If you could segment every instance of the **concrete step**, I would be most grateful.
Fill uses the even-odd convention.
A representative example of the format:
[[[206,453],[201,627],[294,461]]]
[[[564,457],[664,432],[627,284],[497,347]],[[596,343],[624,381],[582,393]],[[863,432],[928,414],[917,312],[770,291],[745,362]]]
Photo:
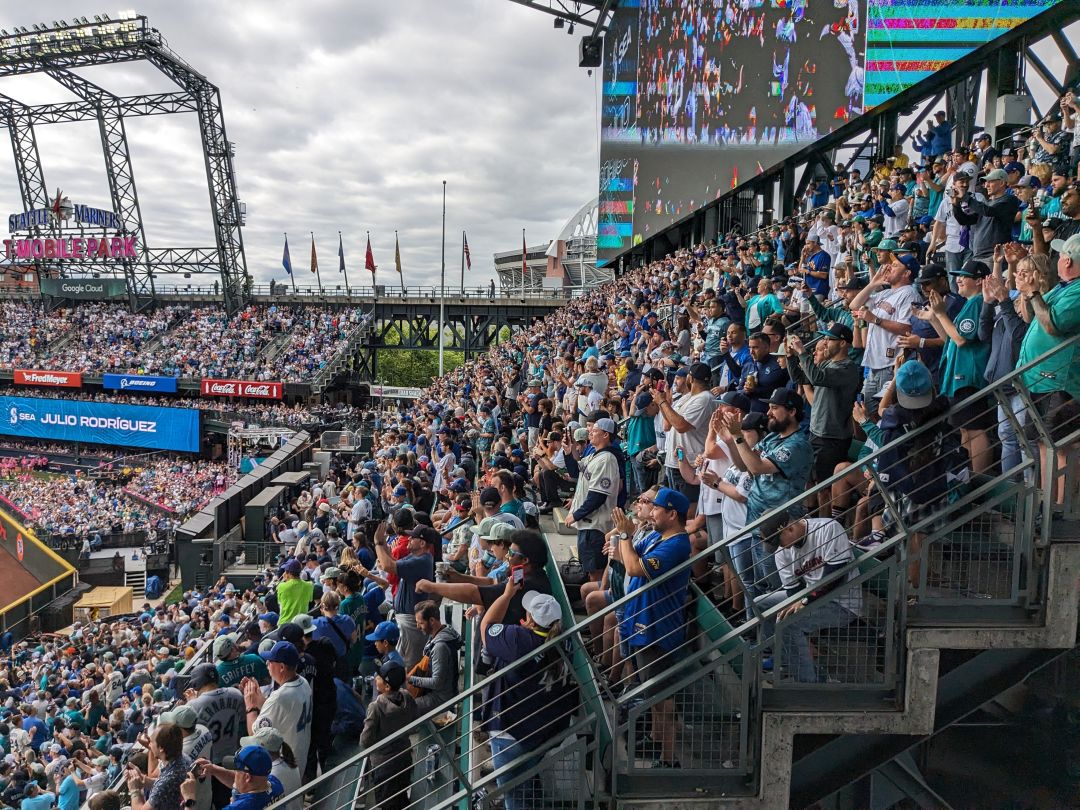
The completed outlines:
[[[577,531],[573,528],[565,525],[565,521],[568,514],[568,510],[562,507],[557,506],[553,508],[552,518],[555,524],[554,528],[557,533],[563,535],[571,535],[576,537]]]

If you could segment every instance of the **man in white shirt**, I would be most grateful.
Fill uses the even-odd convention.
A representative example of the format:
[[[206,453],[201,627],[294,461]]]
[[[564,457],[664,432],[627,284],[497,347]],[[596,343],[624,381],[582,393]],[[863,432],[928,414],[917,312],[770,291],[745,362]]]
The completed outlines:
[[[936,250],[942,250],[945,254],[945,266],[948,273],[952,274],[962,267],[969,251],[960,243],[963,227],[955,218],[951,193],[945,193],[934,217],[934,224],[928,253],[930,257]],[[952,185],[961,197],[967,194],[971,178],[965,172],[956,172],[952,177]]]
[[[565,524],[577,529],[578,558],[584,570],[593,581],[599,581],[608,561],[603,552],[604,536],[613,527],[612,510],[617,505],[621,482],[621,471],[617,456],[609,449],[617,431],[615,421],[609,418],[600,418],[588,427],[589,440],[595,452],[582,459],[578,480]]]
[[[905,197],[905,187],[899,184],[895,184],[890,187],[888,201],[882,201],[882,211],[885,219],[883,228],[886,238],[897,238],[908,224],[910,206],[908,201]]]
[[[711,370],[706,363],[697,362],[690,366],[685,377],[685,383],[689,385],[689,390],[677,399],[673,399],[671,390],[654,393],[654,399],[659,405],[666,433],[665,442],[665,473],[668,486],[684,495],[691,503],[688,517],[694,517],[700,492],[700,483],[687,480],[697,458],[704,452],[711,416],[717,405],[710,390]]]
[[[899,256],[893,255],[893,260],[879,269],[867,286],[857,294],[849,306],[855,318],[866,323],[865,350],[862,364],[868,371],[862,390],[865,408],[872,418],[876,415],[880,396],[891,381],[896,357],[899,350],[899,338],[911,332],[910,320],[913,302],[918,295],[911,283],[920,270],[917,258],[910,254]]]
[[[255,678],[245,678],[242,682],[249,734],[254,734],[263,728],[274,728],[292,750],[298,763],[306,763],[310,744],[313,714],[312,690],[307,681],[297,673],[300,662],[300,654],[296,647],[288,641],[277,641],[269,651],[261,654],[266,661],[275,688],[268,696],[264,695]]]
[[[360,530],[366,521],[371,519],[372,513],[372,506],[366,496],[370,488],[361,482],[354,489],[354,502],[351,509],[347,527],[347,539],[351,542],[355,533]]]

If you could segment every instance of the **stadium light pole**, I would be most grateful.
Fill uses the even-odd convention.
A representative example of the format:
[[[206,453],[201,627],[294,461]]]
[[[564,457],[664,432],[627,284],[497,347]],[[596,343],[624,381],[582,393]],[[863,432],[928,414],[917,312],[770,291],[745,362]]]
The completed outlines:
[[[439,350],[438,365],[440,378],[444,373],[444,338],[445,316],[445,238],[446,216],[446,187],[447,183],[445,179],[442,183],[443,188],[442,209],[442,233],[441,266],[440,296],[439,309]]]

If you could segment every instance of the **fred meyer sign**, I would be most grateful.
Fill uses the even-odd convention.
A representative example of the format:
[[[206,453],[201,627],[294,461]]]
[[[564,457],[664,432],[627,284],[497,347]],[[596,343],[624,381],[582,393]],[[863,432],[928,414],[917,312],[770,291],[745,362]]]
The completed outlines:
[[[31,370],[15,369],[14,374],[14,384],[19,385],[28,385],[57,387],[78,388],[82,386],[81,373],[65,372],[46,370]]]
[[[35,439],[190,452],[199,452],[199,410],[193,409],[126,405],[81,401],[0,396],[0,434]]]
[[[125,297],[128,293],[125,279],[41,279],[40,284],[41,293],[48,296],[75,300],[102,300]]]

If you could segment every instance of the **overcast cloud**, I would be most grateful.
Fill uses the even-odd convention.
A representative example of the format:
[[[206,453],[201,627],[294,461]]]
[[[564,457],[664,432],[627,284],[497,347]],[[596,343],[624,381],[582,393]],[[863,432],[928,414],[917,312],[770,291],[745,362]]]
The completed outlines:
[[[524,226],[530,245],[553,238],[566,220],[596,192],[596,78],[577,67],[577,38],[553,29],[549,17],[503,0],[451,0],[252,2],[198,0],[180,3],[149,2],[138,6],[174,50],[221,89],[228,135],[235,144],[238,187],[249,214],[244,234],[249,272],[259,281],[286,278],[280,262],[285,230],[299,282],[306,279],[311,231],[315,231],[324,285],[337,282],[337,232],[342,230],[351,284],[369,282],[362,265],[366,231],[370,230],[381,283],[397,283],[393,268],[394,229],[399,230],[406,283],[439,283],[442,179],[447,180],[447,278],[456,284],[460,268],[460,232],[467,229],[473,258],[472,283],[484,284],[493,276],[492,253],[517,247]],[[213,239],[196,117],[185,115],[128,119],[128,133],[148,241],[152,246],[212,245]],[[37,127],[46,181],[52,193],[58,185],[75,202],[111,209],[96,123]],[[173,90],[165,76],[144,64],[89,68],[78,73],[120,95]],[[0,79],[0,92],[30,105],[71,100],[69,93],[44,75]],[[4,28],[117,10],[61,0],[37,17],[28,7],[0,12]],[[0,140],[0,210],[5,215],[22,209],[7,137]]]

